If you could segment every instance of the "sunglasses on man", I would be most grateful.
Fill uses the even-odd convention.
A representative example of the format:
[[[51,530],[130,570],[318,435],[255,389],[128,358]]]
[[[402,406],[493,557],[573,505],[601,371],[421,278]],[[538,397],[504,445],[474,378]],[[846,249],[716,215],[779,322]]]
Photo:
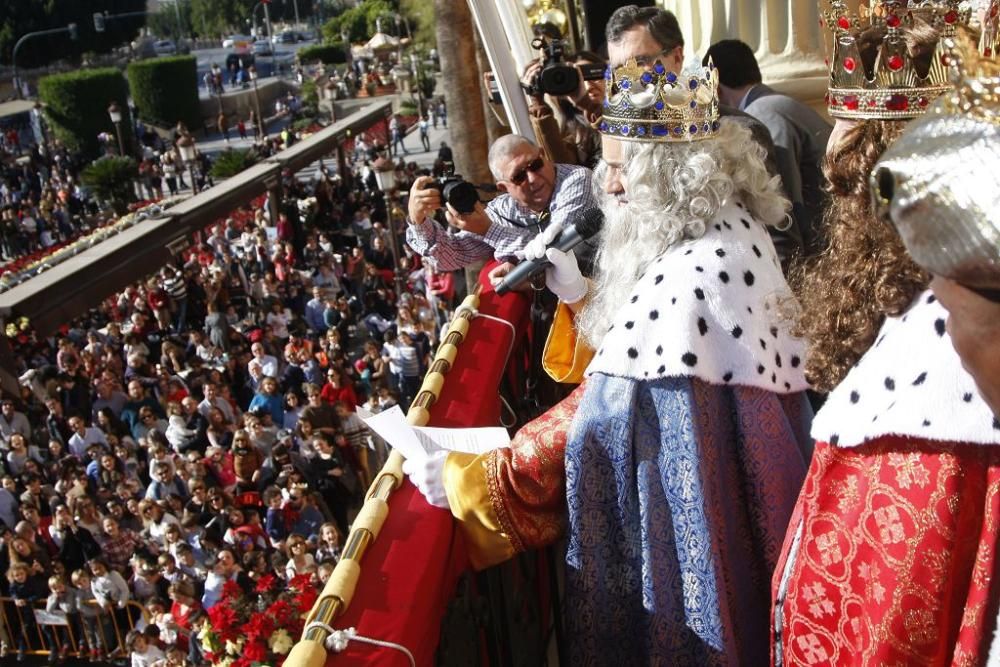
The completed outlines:
[[[508,180],[512,185],[521,186],[527,180],[528,172],[537,173],[544,167],[545,163],[544,158],[540,156],[524,167],[513,174]]]

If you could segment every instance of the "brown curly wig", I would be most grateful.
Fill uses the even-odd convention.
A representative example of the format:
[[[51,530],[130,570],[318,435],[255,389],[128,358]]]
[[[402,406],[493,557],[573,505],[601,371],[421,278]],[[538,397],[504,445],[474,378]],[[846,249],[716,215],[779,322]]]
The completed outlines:
[[[790,279],[801,306],[793,332],[807,341],[806,376],[816,390],[828,392],[841,382],[853,365],[871,346],[886,317],[902,314],[929,280],[929,276],[911,260],[893,226],[875,218],[866,178],[883,152],[902,133],[903,122],[865,121],[847,132],[836,153],[828,157],[824,169],[832,201],[823,224],[828,246],[819,256],[794,268]]]
[[[831,203],[822,224],[827,246],[821,254],[792,268],[790,282],[798,299],[798,311],[793,331],[807,341],[808,350],[805,368],[808,380],[817,391],[828,392],[840,383],[851,368],[872,345],[887,316],[901,315],[929,282],[929,276],[911,260],[893,226],[875,218],[867,179],[878,159],[903,131],[905,121],[864,120],[845,133],[842,140],[827,157],[824,168]],[[905,33],[911,57],[925,70],[938,40],[938,32],[925,24],[916,24]],[[873,51],[881,41],[881,35],[873,34],[859,40],[866,62],[874,61]]]

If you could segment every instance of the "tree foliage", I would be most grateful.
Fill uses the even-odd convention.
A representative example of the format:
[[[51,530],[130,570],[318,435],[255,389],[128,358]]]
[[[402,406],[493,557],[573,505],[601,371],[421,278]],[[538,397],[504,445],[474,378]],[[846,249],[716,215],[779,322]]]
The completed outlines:
[[[96,160],[86,167],[81,174],[81,180],[84,185],[92,189],[99,199],[111,204],[117,213],[123,213],[127,204],[135,199],[132,181],[138,176],[137,162],[130,157],[114,156],[109,155]]]
[[[211,169],[211,174],[214,179],[220,180],[231,177],[254,165],[257,160],[255,154],[248,149],[227,149],[216,156]]]
[[[364,0],[329,20],[323,27],[323,36],[327,42],[340,41],[342,32],[346,30],[352,43],[367,41],[376,32],[378,19],[384,16],[383,31],[395,34],[396,28],[389,17],[396,12],[396,8],[387,0]]]
[[[400,0],[400,11],[409,20],[414,44],[420,49],[427,51],[436,45],[434,9],[433,3],[426,0]]]
[[[10,65],[14,46],[20,37],[30,32],[64,27],[71,23],[77,23],[78,40],[73,41],[67,32],[27,39],[18,51],[17,66],[23,68],[42,66],[61,59],[77,60],[83,52],[105,53],[134,39],[145,22],[145,17],[107,20],[105,32],[99,33],[94,29],[93,13],[106,11],[110,14],[145,11],[146,0],[1,0],[0,5],[0,62]]]
[[[100,149],[99,133],[106,132],[114,135],[115,131],[107,110],[111,102],[118,102],[123,117],[121,123],[127,152],[129,147],[132,123],[126,101],[128,97],[128,87],[122,73],[114,68],[97,68],[47,76],[39,80],[39,97],[43,104],[48,122],[56,136],[68,146],[90,156],[96,155]]]
[[[301,63],[310,63],[318,60],[325,64],[344,64],[347,60],[347,56],[346,49],[343,43],[338,42],[336,43],[311,45],[300,49],[297,53],[297,57]]]
[[[169,127],[182,120],[190,130],[199,127],[201,123],[197,76],[197,65],[195,56],[174,56],[131,62],[128,67],[129,86],[140,118],[151,123]]]
[[[152,35],[162,38],[170,38],[176,41],[193,35],[200,36],[198,27],[192,23],[192,4],[190,0],[186,2],[177,2],[176,7],[172,4],[161,4],[158,11],[147,16],[147,27]],[[178,23],[178,13],[181,17]]]

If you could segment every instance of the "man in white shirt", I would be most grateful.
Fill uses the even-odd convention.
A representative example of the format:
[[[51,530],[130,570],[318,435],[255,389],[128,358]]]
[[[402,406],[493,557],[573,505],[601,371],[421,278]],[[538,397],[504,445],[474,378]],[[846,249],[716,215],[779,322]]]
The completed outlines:
[[[75,416],[69,419],[69,425],[73,432],[67,444],[70,453],[82,461],[87,459],[87,449],[93,444],[101,445],[106,451],[110,451],[110,447],[103,432],[97,427],[87,427],[85,422],[81,417]]]
[[[259,365],[265,376],[276,377],[280,377],[278,360],[273,356],[266,354],[264,346],[258,342],[251,345],[251,352],[254,358],[248,363],[248,372],[250,369],[250,364],[255,364]]]

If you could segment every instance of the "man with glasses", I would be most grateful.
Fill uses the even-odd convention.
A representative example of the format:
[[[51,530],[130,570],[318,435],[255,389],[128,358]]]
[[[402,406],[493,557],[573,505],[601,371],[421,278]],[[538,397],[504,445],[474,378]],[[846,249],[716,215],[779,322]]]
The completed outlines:
[[[484,206],[479,202],[472,213],[462,214],[443,202],[438,190],[431,187],[432,178],[419,177],[411,188],[408,209],[407,243],[420,255],[435,259],[437,271],[455,270],[492,257],[508,265],[494,274],[498,278],[523,257],[523,249],[537,234],[551,226],[561,228],[572,224],[587,210],[596,206],[591,187],[592,172],[584,167],[552,163],[530,139],[516,135],[507,135],[495,141],[489,151],[489,165],[501,195]],[[435,223],[430,217],[440,208],[445,208],[449,225],[459,231],[455,233]]]

